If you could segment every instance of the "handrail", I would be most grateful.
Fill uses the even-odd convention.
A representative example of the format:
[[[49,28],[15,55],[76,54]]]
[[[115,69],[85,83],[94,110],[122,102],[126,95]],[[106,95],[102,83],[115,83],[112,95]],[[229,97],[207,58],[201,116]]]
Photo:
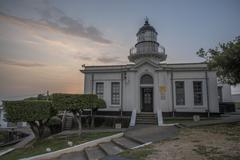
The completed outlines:
[[[136,110],[133,110],[131,116],[130,125],[128,126],[132,127],[135,126],[136,122]]]
[[[162,126],[163,124],[163,119],[162,112],[160,108],[158,108],[157,112],[158,126]]]
[[[149,53],[149,51],[148,50],[144,51],[146,50],[140,51],[138,51],[136,47],[132,47],[129,52],[130,52],[130,55],[141,54]],[[157,51],[154,51],[155,54],[165,54],[165,48],[163,46],[159,45],[159,47]]]

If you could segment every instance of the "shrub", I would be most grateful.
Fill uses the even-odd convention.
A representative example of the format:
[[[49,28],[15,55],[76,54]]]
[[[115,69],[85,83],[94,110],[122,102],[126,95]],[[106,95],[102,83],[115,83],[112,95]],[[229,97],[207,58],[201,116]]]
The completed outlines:
[[[88,109],[97,110],[98,108],[102,108],[106,107],[104,100],[98,98],[97,95],[91,94],[70,94],[56,93],[52,95],[53,105],[56,110],[64,111],[66,110],[72,112],[74,115],[74,117],[77,121],[79,129],[79,134],[81,134],[81,130],[82,126],[81,121],[81,116],[82,112],[84,109]]]
[[[45,129],[46,129],[46,124],[52,116],[56,115],[56,111],[53,109],[51,101],[39,100],[23,100],[21,101],[4,101],[4,108],[6,112],[6,119],[11,122],[28,122],[36,138],[40,138],[43,137]]]

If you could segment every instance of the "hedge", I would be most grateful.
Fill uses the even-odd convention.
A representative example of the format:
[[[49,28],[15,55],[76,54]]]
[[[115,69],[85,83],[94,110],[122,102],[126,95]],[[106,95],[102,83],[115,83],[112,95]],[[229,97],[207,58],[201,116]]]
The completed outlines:
[[[105,101],[101,99],[98,98],[97,95],[91,94],[68,94],[60,93],[56,93],[52,95],[53,105],[57,110],[81,110],[95,108],[105,108],[106,106]]]
[[[39,100],[28,100],[24,101],[4,101],[4,108],[6,112],[6,119],[12,122],[18,122],[25,121],[25,122],[42,120],[44,119],[48,119],[53,113],[52,105],[51,101]]]

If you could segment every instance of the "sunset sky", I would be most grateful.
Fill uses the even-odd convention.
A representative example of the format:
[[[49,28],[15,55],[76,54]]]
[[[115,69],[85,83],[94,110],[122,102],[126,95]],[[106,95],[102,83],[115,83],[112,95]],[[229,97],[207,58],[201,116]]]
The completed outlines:
[[[194,62],[201,62],[204,60],[197,57],[195,53],[199,48],[213,48],[220,42],[226,42],[231,40],[240,35],[240,0],[150,0],[146,1],[140,0],[84,0],[0,0],[0,100],[7,99],[18,99],[44,93],[48,90],[52,93],[55,92],[83,93],[83,74],[78,71],[81,69],[82,64],[91,65],[100,65],[123,64],[129,63],[127,57],[129,53],[129,49],[136,43],[136,34],[138,30],[143,24],[146,15],[149,19],[150,24],[154,26],[158,33],[158,42],[166,48],[167,59],[167,63]],[[233,92],[240,92],[236,90]]]

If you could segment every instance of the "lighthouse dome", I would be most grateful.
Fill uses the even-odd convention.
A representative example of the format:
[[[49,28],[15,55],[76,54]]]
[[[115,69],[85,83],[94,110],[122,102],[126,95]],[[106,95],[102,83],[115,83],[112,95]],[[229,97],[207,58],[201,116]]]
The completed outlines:
[[[143,60],[144,59],[148,59],[156,63],[166,60],[165,48],[158,43],[157,38],[157,34],[158,34],[155,29],[155,28],[150,25],[147,18],[146,17],[144,25],[138,30],[137,35],[137,42],[134,47],[130,49],[130,54],[128,57],[131,62],[137,63]]]
[[[149,24],[148,19],[146,19],[145,22],[145,24],[141,27],[137,33],[138,36],[140,33],[143,33],[147,31],[151,31],[156,33],[157,35],[157,33],[154,27]]]

